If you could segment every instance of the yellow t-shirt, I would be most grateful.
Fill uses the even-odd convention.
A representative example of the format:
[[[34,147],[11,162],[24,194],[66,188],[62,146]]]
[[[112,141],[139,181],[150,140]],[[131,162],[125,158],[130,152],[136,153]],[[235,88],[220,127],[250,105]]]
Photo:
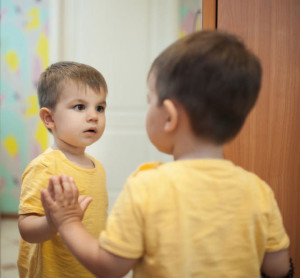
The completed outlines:
[[[79,190],[79,194],[93,197],[93,201],[88,208],[84,216],[83,221],[84,226],[97,238],[100,232],[104,229],[107,216],[108,200],[104,168],[101,163],[92,157],[90,157],[96,167],[93,169],[87,169],[81,168],[68,160],[63,153],[57,150],[49,149],[33,160],[27,167],[22,177],[22,184],[19,209],[19,214],[37,213],[44,216],[44,210],[41,203],[40,196],[40,189],[48,187],[49,177],[53,175],[67,174],[69,176],[73,177]],[[47,278],[62,277],[66,278],[71,277],[94,277],[90,272],[85,269],[67,249],[57,233],[52,239],[39,244],[31,244],[21,239],[19,252],[18,263],[19,274],[21,278]]]
[[[289,247],[289,240],[282,223],[282,219],[272,191],[268,185],[255,175],[246,171],[226,160],[182,160],[163,164],[145,164],[134,174],[130,177],[115,204],[108,218],[106,229],[102,232],[99,240],[102,247],[113,254],[127,258],[140,258],[134,268],[134,277],[176,278],[199,277],[230,277],[253,278],[260,277],[260,269],[265,252],[271,252]]]

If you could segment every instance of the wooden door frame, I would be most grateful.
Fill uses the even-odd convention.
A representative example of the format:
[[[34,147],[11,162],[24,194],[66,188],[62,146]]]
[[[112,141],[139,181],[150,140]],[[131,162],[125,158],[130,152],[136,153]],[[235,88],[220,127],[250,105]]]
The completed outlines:
[[[296,118],[298,114],[294,106],[298,99],[299,95],[295,91],[290,100],[286,100],[284,95],[285,90],[289,92],[298,86],[297,78],[289,79],[288,71],[292,71],[296,71],[299,59],[293,58],[288,66],[286,66],[288,70],[283,70],[282,60],[276,62],[273,58],[271,64],[266,57],[275,57],[275,48],[281,60],[289,54],[299,58],[299,52],[295,51],[287,51],[285,47],[277,46],[280,44],[273,44],[272,51],[262,46],[267,44],[262,40],[269,40],[268,36],[255,40],[253,38],[254,34],[251,34],[251,45],[261,56],[261,60],[265,65],[264,75],[267,80],[277,77],[282,78],[280,90],[281,94],[275,93],[274,86],[265,87],[260,93],[260,99],[247,119],[252,122],[246,128],[247,122],[236,138],[224,148],[224,157],[232,161],[236,164],[250,171],[255,173],[268,183],[273,190],[282,213],[284,224],[291,241],[290,249],[290,255],[293,259],[296,266],[300,267],[299,237],[300,223],[297,214],[297,210],[299,207],[299,193],[297,185],[299,174],[297,166],[294,161],[299,164],[299,160],[291,160],[296,154],[298,149],[297,136],[299,133],[299,122]],[[225,11],[224,5],[227,6],[230,1],[206,0],[202,0],[202,25],[204,30],[223,28],[222,16]],[[293,3],[289,10],[283,10],[273,5],[275,13],[266,20],[268,24],[276,24],[271,19],[277,18],[277,22],[285,23],[278,20],[279,16],[285,15],[292,26],[290,20],[297,18],[297,23],[299,23],[299,18],[298,0],[292,1],[285,1],[285,7],[288,7],[288,2]],[[266,141],[270,145],[274,145],[274,150],[268,151],[265,155],[266,160],[260,159],[252,161],[251,155],[254,153],[253,148],[258,153],[265,151]],[[288,37],[294,37],[295,50],[299,50],[299,40],[296,44],[296,30],[288,27],[288,32],[285,32],[282,27],[279,38],[283,38],[286,33]],[[272,124],[268,124],[268,129],[262,129],[262,123],[267,120],[267,117],[263,119],[261,115],[265,111],[269,117],[273,117]],[[255,140],[249,139],[251,132],[252,138],[258,135],[263,144],[258,144]],[[252,20],[259,26],[256,30],[267,27],[256,20]],[[284,126],[288,133],[279,132],[277,126]],[[236,2],[248,3],[250,7],[252,2],[260,3],[260,1],[245,1],[236,0]],[[276,106],[275,100],[282,99],[282,107]],[[279,72],[270,71],[270,69],[275,69],[273,65],[278,65]],[[296,168],[291,167],[283,168],[287,163],[291,163]],[[242,153],[241,149],[249,149],[248,154]],[[244,35],[250,37],[250,27]],[[276,117],[269,111],[274,111],[274,107],[277,109],[275,113]],[[258,125],[261,131],[256,133],[255,129]],[[266,4],[271,5],[271,1],[261,1]],[[261,164],[267,164],[266,169],[260,167]],[[275,180],[273,172],[274,170],[278,173]],[[275,136],[268,135],[272,129]],[[236,5],[232,4],[232,8],[237,9]],[[282,141],[289,136],[288,141]],[[284,150],[284,155],[278,150]],[[300,278],[299,272],[295,277]],[[274,97],[270,98],[271,91]],[[281,1],[273,1],[277,4]],[[293,23],[294,27],[299,25]],[[265,34],[272,34],[267,32],[265,30]],[[230,31],[230,28],[223,29]],[[243,20],[240,15],[239,20]],[[236,32],[238,36],[242,34]],[[259,103],[264,101],[264,105]],[[278,142],[277,138],[282,138]],[[264,120],[259,121],[260,117]],[[263,82],[264,86],[267,84]]]
[[[202,3],[202,29],[205,30],[210,30],[217,29],[217,0],[203,0]]]

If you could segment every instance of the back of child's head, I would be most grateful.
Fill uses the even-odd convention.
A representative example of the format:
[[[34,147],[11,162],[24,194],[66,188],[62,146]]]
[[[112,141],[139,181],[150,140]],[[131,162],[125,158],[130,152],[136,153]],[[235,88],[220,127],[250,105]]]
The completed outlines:
[[[154,74],[155,80],[155,85],[160,105],[166,99],[170,99],[183,106],[187,113],[195,135],[199,137],[210,141],[216,144],[222,144],[233,138],[240,130],[248,114],[255,103],[260,89],[262,70],[259,61],[255,55],[247,49],[241,41],[233,35],[217,31],[204,31],[191,34],[175,42],[160,54],[153,63],[149,74]]]
[[[100,72],[94,68],[88,65],[83,64],[74,62],[63,61],[53,64],[44,71],[41,75],[39,79],[38,86],[38,92],[39,104],[41,108],[46,107],[50,109],[54,109],[59,99],[61,92],[66,84],[71,81],[75,82],[81,85],[87,85],[96,92],[103,90],[107,93],[107,86],[106,82],[104,78]]]

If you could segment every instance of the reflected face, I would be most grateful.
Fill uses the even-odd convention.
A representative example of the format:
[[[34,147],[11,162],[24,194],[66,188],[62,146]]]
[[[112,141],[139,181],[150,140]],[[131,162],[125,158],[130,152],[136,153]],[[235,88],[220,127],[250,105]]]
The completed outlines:
[[[55,136],[56,143],[62,145],[66,145],[77,148],[84,148],[96,142],[103,134],[105,127],[106,92],[101,89],[100,92],[96,92],[88,86],[70,81],[64,85],[63,91],[62,91],[58,102],[53,113],[53,118],[55,123],[55,127],[52,131]]]

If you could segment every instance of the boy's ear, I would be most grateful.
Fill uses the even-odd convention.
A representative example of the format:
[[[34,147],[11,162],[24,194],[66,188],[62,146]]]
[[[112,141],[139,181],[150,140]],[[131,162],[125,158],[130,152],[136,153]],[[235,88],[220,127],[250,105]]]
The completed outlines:
[[[167,114],[167,118],[165,123],[164,130],[167,132],[171,132],[175,130],[178,124],[178,110],[175,104],[172,100],[168,99],[165,99],[163,102],[163,106]]]
[[[55,128],[55,123],[53,118],[52,111],[49,109],[45,107],[42,107],[39,112],[40,118],[44,124],[46,128],[51,129],[51,130]]]

